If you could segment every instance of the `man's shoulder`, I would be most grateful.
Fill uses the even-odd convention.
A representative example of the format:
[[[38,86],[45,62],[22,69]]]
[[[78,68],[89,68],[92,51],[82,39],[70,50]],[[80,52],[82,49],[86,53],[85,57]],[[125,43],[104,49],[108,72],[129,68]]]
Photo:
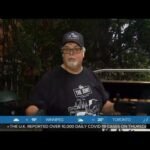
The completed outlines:
[[[93,73],[95,72],[90,68],[84,67],[85,73],[90,77],[95,80],[100,80],[100,79],[97,74]]]
[[[49,70],[44,73],[43,74],[41,79],[50,79],[52,77],[58,76],[56,75],[59,74],[60,71],[60,67],[56,67],[54,68],[53,68]]]
[[[56,68],[49,70],[44,73],[43,72],[43,76],[42,74],[41,77],[37,83],[37,87],[43,87],[44,85],[44,87],[52,85],[56,85],[55,84],[54,82],[58,82],[57,81],[59,78],[59,73],[60,75],[59,71],[59,67],[56,67]]]
[[[85,67],[84,68],[85,72],[90,74],[94,74],[91,68]]]
[[[60,66],[58,66],[49,70],[45,73],[44,74],[43,76],[52,76],[57,74],[61,71]]]

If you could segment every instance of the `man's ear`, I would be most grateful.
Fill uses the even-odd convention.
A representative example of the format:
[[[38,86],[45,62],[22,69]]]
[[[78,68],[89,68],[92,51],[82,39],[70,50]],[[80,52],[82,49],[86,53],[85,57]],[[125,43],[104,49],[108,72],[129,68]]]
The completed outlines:
[[[83,50],[83,59],[85,56],[85,52]]]
[[[83,47],[83,57],[85,57],[85,53],[86,51],[85,47]]]
[[[86,50],[86,48],[84,46],[83,49],[84,53]]]

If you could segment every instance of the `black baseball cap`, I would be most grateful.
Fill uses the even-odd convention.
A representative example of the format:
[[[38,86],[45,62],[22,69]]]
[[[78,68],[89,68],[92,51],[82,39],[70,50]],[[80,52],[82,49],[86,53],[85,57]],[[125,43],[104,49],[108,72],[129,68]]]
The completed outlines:
[[[74,42],[80,46],[80,47],[84,47],[84,42],[83,35],[81,33],[74,31],[70,31],[72,32],[68,32],[64,34],[62,44],[63,42],[63,46],[64,45],[69,42]]]

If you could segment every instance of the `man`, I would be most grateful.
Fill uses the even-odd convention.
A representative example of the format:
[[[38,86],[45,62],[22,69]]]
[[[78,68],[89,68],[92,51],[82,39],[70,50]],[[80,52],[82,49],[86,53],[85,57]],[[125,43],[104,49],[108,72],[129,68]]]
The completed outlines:
[[[108,95],[105,90],[101,82],[97,78],[92,71],[88,69],[82,65],[85,54],[84,40],[82,35],[76,31],[67,32],[63,37],[62,47],[61,52],[62,52],[63,64],[53,70],[46,73],[39,82],[36,86],[30,98],[32,102],[31,105],[26,108],[26,115],[36,115],[41,109],[44,110],[46,115],[78,115],[76,116],[83,115],[99,115],[101,111],[106,114],[114,112],[113,105],[108,99]]]

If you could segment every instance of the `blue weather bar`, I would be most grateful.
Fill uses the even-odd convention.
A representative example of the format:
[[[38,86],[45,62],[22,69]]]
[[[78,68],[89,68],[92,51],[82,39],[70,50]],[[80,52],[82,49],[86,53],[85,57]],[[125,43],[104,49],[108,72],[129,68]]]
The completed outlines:
[[[0,124],[81,124],[79,123],[86,124],[150,124],[150,116],[0,116]]]

